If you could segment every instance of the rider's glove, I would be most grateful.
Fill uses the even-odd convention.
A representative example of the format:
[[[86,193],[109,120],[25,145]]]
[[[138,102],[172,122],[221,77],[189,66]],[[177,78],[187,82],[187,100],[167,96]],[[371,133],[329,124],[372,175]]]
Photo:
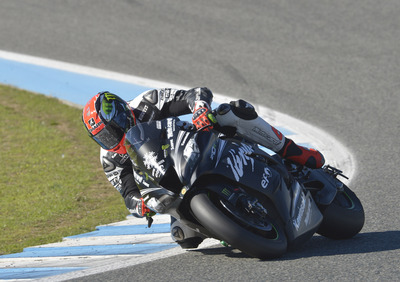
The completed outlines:
[[[193,113],[192,121],[198,131],[202,130],[207,131],[211,130],[212,129],[214,124],[217,122],[211,110],[210,106],[206,102],[202,101],[196,101]]]
[[[132,213],[134,216],[141,217],[147,216],[150,217],[156,214],[145,205],[144,200],[145,199],[141,198],[137,200],[136,205],[136,206],[133,213]]]

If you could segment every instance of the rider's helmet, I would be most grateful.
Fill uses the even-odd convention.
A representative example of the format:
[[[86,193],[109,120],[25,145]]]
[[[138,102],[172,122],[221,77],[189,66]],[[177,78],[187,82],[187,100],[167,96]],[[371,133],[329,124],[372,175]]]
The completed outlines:
[[[128,103],[116,95],[106,91],[97,94],[86,104],[83,110],[82,119],[89,136],[103,148],[106,150],[121,154],[125,154],[126,152],[124,145],[125,134],[130,128],[136,124],[134,113]]]

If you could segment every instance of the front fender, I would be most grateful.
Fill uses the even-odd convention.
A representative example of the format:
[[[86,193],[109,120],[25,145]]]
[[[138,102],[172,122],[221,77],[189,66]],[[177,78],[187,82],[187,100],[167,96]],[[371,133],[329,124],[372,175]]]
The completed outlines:
[[[337,193],[338,188],[341,188],[343,185],[339,180],[327,173],[322,169],[316,169],[312,170],[310,169],[306,175],[308,177],[299,178],[298,181],[303,184],[306,188],[319,189],[319,190],[314,196],[316,203],[320,205],[327,205],[331,204],[335,197]]]

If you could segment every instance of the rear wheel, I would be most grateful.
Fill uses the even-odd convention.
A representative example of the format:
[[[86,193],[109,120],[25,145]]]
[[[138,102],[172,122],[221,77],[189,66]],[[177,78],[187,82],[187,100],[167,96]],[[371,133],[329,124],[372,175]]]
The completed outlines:
[[[344,185],[342,191],[338,191],[336,197],[330,205],[320,207],[321,211],[323,214],[323,220],[317,232],[318,233],[326,237],[333,239],[345,239],[353,237],[360,232],[364,224],[365,217],[363,208],[361,203],[357,196],[346,186]]]
[[[190,203],[192,211],[199,222],[207,229],[214,234],[217,239],[222,240],[226,242],[251,256],[263,259],[279,257],[285,253],[287,248],[287,240],[283,230],[283,225],[280,219],[276,217],[273,206],[269,205],[265,202],[261,203],[254,198],[247,195],[234,205],[227,201],[219,198],[218,195],[212,194],[211,199],[206,191],[194,196]],[[253,208],[249,208],[248,204],[253,204]],[[247,209],[243,204],[247,202]]]

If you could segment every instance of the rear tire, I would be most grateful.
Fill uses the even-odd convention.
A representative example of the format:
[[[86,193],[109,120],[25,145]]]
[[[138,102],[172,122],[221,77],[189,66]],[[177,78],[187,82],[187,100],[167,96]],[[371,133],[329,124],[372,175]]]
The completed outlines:
[[[262,259],[268,259],[282,256],[286,252],[287,246],[287,240],[279,218],[268,218],[268,222],[271,226],[271,230],[277,234],[269,238],[264,237],[256,233],[256,231],[240,226],[239,223],[230,218],[219,208],[212,202],[205,192],[202,193],[195,195],[191,201],[190,206],[197,220],[208,230],[214,234],[217,239],[228,242],[233,247],[237,248],[250,256]],[[269,211],[273,208],[263,205]]]
[[[347,239],[352,237],[359,233],[364,225],[365,217],[363,208],[361,203],[357,196],[346,186],[344,184],[344,190],[338,192],[335,198],[331,204],[327,206],[321,206],[320,208],[323,215],[323,220],[317,232],[318,233],[326,237],[333,239]]]

